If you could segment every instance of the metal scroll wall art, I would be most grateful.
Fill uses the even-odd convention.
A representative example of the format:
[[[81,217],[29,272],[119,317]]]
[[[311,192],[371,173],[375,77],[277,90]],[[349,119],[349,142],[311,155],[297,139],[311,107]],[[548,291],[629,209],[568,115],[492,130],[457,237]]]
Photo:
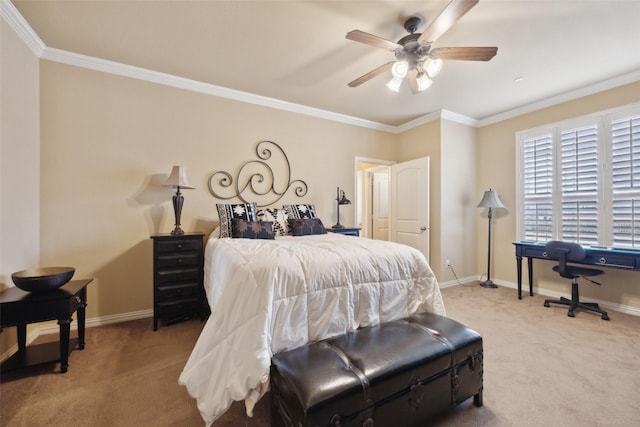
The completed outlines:
[[[256,154],[258,159],[245,162],[240,168],[235,178],[229,172],[223,171],[213,172],[208,183],[211,194],[218,199],[227,200],[237,198],[245,203],[256,202],[259,207],[271,205],[278,201],[292,188],[298,198],[307,195],[308,187],[304,181],[298,179],[291,181],[291,166],[285,153],[279,145],[271,141],[261,141],[256,146]],[[277,178],[270,163],[277,167],[278,171],[285,171],[287,176]]]

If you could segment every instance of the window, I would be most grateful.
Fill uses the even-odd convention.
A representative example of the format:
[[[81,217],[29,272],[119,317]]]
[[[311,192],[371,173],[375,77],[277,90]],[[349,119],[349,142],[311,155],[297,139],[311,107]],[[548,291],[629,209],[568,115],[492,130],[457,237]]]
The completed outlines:
[[[518,133],[516,138],[518,162],[518,204],[521,208],[518,217],[518,239],[535,241],[564,240],[577,242],[584,245],[599,245],[640,249],[640,104],[626,108]]]

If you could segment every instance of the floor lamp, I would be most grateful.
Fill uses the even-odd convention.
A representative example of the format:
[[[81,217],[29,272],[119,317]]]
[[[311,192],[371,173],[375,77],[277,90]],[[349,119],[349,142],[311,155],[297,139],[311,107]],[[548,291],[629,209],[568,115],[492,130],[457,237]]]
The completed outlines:
[[[480,282],[480,285],[487,288],[497,288],[497,285],[492,282],[490,274],[491,256],[491,236],[492,214],[492,208],[505,208],[496,191],[491,189],[484,192],[483,198],[477,206],[479,208],[488,208],[488,251],[487,280],[483,282]]]

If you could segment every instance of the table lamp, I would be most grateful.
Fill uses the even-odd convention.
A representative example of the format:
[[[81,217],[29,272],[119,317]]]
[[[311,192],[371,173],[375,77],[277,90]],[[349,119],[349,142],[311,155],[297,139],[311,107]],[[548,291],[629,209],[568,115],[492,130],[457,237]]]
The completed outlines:
[[[182,189],[193,189],[195,188],[190,182],[187,176],[185,167],[179,166],[174,166],[169,177],[163,186],[166,187],[176,188],[176,192],[173,196],[173,203],[175,219],[175,227],[171,234],[174,235],[181,235],[185,233],[180,227],[180,220],[184,199],[180,191]]]
[[[345,192],[338,187],[337,190],[336,203],[337,201],[337,223],[331,227],[335,229],[340,229],[344,228],[344,226],[340,224],[339,219],[340,216],[339,211],[341,205],[350,205],[351,201],[350,200],[346,198]]]

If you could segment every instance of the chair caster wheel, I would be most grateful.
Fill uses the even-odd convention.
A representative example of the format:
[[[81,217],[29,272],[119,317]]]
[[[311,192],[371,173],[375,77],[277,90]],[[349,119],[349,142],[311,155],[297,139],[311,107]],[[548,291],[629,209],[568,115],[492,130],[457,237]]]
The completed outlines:
[[[609,320],[609,316],[605,313],[604,314],[603,313],[601,317],[602,319],[603,320]]]
[[[570,317],[575,317],[575,316],[574,312],[570,311],[567,315]]]

